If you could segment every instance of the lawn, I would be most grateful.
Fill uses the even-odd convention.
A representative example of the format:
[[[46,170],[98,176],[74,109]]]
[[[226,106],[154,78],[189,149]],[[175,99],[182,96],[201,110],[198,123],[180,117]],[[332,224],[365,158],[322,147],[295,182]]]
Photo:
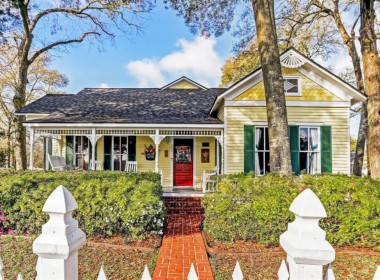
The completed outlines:
[[[152,275],[154,269],[158,250],[154,250],[146,247],[142,250],[132,250],[127,246],[118,243],[114,241],[105,243],[105,241],[90,239],[84,247],[79,252],[79,279],[87,279],[92,280],[96,279],[101,265],[103,265],[108,279],[140,279],[145,265],[147,264]],[[16,279],[18,273],[21,273],[24,279],[34,279],[36,275],[35,271],[37,256],[32,253],[32,244],[35,237],[24,237],[4,236],[0,238],[0,255],[4,264],[4,272],[6,279]]]

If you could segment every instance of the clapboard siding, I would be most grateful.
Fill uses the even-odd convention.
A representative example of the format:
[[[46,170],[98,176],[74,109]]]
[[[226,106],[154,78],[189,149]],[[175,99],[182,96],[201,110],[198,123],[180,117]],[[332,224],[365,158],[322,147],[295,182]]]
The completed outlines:
[[[350,170],[349,165],[349,108],[322,108],[300,107],[287,107],[289,125],[298,123],[307,122],[311,123],[316,122],[323,123],[332,127],[332,153],[333,173],[344,173],[349,174]],[[226,149],[227,173],[243,172],[244,168],[244,125],[256,122],[267,122],[266,107],[226,107],[226,117],[225,119],[227,130],[225,134],[227,138],[226,145]]]
[[[217,118],[222,121],[224,121],[224,106],[220,107],[222,108],[219,108],[219,110],[217,114]]]
[[[298,71],[296,69],[282,68],[282,72],[285,78],[288,75],[300,77],[301,81],[301,96],[286,96],[286,100],[291,101],[341,101],[341,99],[331,92],[302,74]],[[265,100],[265,93],[263,80],[257,84],[252,87],[235,98],[234,100]]]

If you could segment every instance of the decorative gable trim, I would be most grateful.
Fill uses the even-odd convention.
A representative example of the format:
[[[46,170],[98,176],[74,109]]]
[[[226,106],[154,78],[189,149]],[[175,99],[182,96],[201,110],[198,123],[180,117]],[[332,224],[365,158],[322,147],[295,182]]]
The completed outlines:
[[[181,83],[182,82],[186,82],[193,85],[195,87],[199,89],[207,90],[208,88],[190,79],[185,76],[182,76],[182,77],[162,87],[161,90],[168,89],[169,89],[177,84]]]
[[[298,68],[305,64],[306,62],[305,58],[298,54],[294,49],[290,49],[289,51],[284,53],[280,58],[282,66],[288,68]]]

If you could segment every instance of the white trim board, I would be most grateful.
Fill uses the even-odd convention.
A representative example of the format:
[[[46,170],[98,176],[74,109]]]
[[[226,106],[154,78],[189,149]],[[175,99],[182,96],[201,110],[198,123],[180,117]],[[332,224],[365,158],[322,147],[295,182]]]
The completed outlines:
[[[339,107],[350,108],[352,104],[348,101],[286,101],[286,106],[289,107]],[[225,101],[225,106],[232,107],[265,107],[266,105],[266,101],[252,101],[241,100],[237,101]]]
[[[29,122],[24,124],[24,126],[29,127],[41,127],[58,128],[62,127],[89,128],[105,129],[112,128],[126,129],[131,128],[172,128],[175,130],[180,130],[185,128],[188,129],[200,129],[204,128],[215,129],[220,129],[224,128],[224,124],[153,124],[155,123],[149,124],[123,123],[119,124],[115,123],[60,123],[35,123]]]

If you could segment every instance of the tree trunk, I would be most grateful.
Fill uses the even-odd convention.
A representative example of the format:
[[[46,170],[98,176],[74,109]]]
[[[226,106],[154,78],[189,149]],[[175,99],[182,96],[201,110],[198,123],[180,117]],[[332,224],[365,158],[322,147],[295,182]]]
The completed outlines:
[[[282,174],[291,174],[291,163],[287,116],[283,77],[282,76],[280,58],[278,49],[274,13],[274,0],[252,0],[252,4],[255,16],[258,46],[263,75],[264,86],[265,88],[266,103],[270,144],[270,172],[278,172]]]
[[[6,154],[7,156],[6,167],[9,168],[11,167],[11,122],[9,122],[9,125],[7,129],[7,135],[6,133],[7,143],[7,150]]]
[[[22,125],[26,118],[23,116],[15,116],[14,120],[15,130],[15,136],[16,144],[15,148],[16,158],[16,169],[19,170],[21,169],[24,170],[27,168],[27,157],[26,134],[26,128]],[[16,110],[23,108],[26,104],[26,87],[28,82],[27,78],[28,68],[28,61],[23,56],[20,60],[20,65],[16,93],[13,99],[13,104]]]
[[[377,52],[376,35],[374,29],[375,16],[374,7],[374,0],[361,0],[361,20],[360,35],[359,39],[361,44],[361,48],[363,61],[364,74],[365,90],[368,97],[368,156],[371,178],[379,180],[380,178],[380,61],[378,51]]]
[[[360,118],[360,122],[358,135],[355,153],[353,169],[353,174],[357,176],[362,176],[362,172],[363,166],[366,141],[368,134],[368,126],[367,105],[367,101],[363,101],[365,102],[362,102]],[[367,161],[367,168],[369,172],[369,165]]]

